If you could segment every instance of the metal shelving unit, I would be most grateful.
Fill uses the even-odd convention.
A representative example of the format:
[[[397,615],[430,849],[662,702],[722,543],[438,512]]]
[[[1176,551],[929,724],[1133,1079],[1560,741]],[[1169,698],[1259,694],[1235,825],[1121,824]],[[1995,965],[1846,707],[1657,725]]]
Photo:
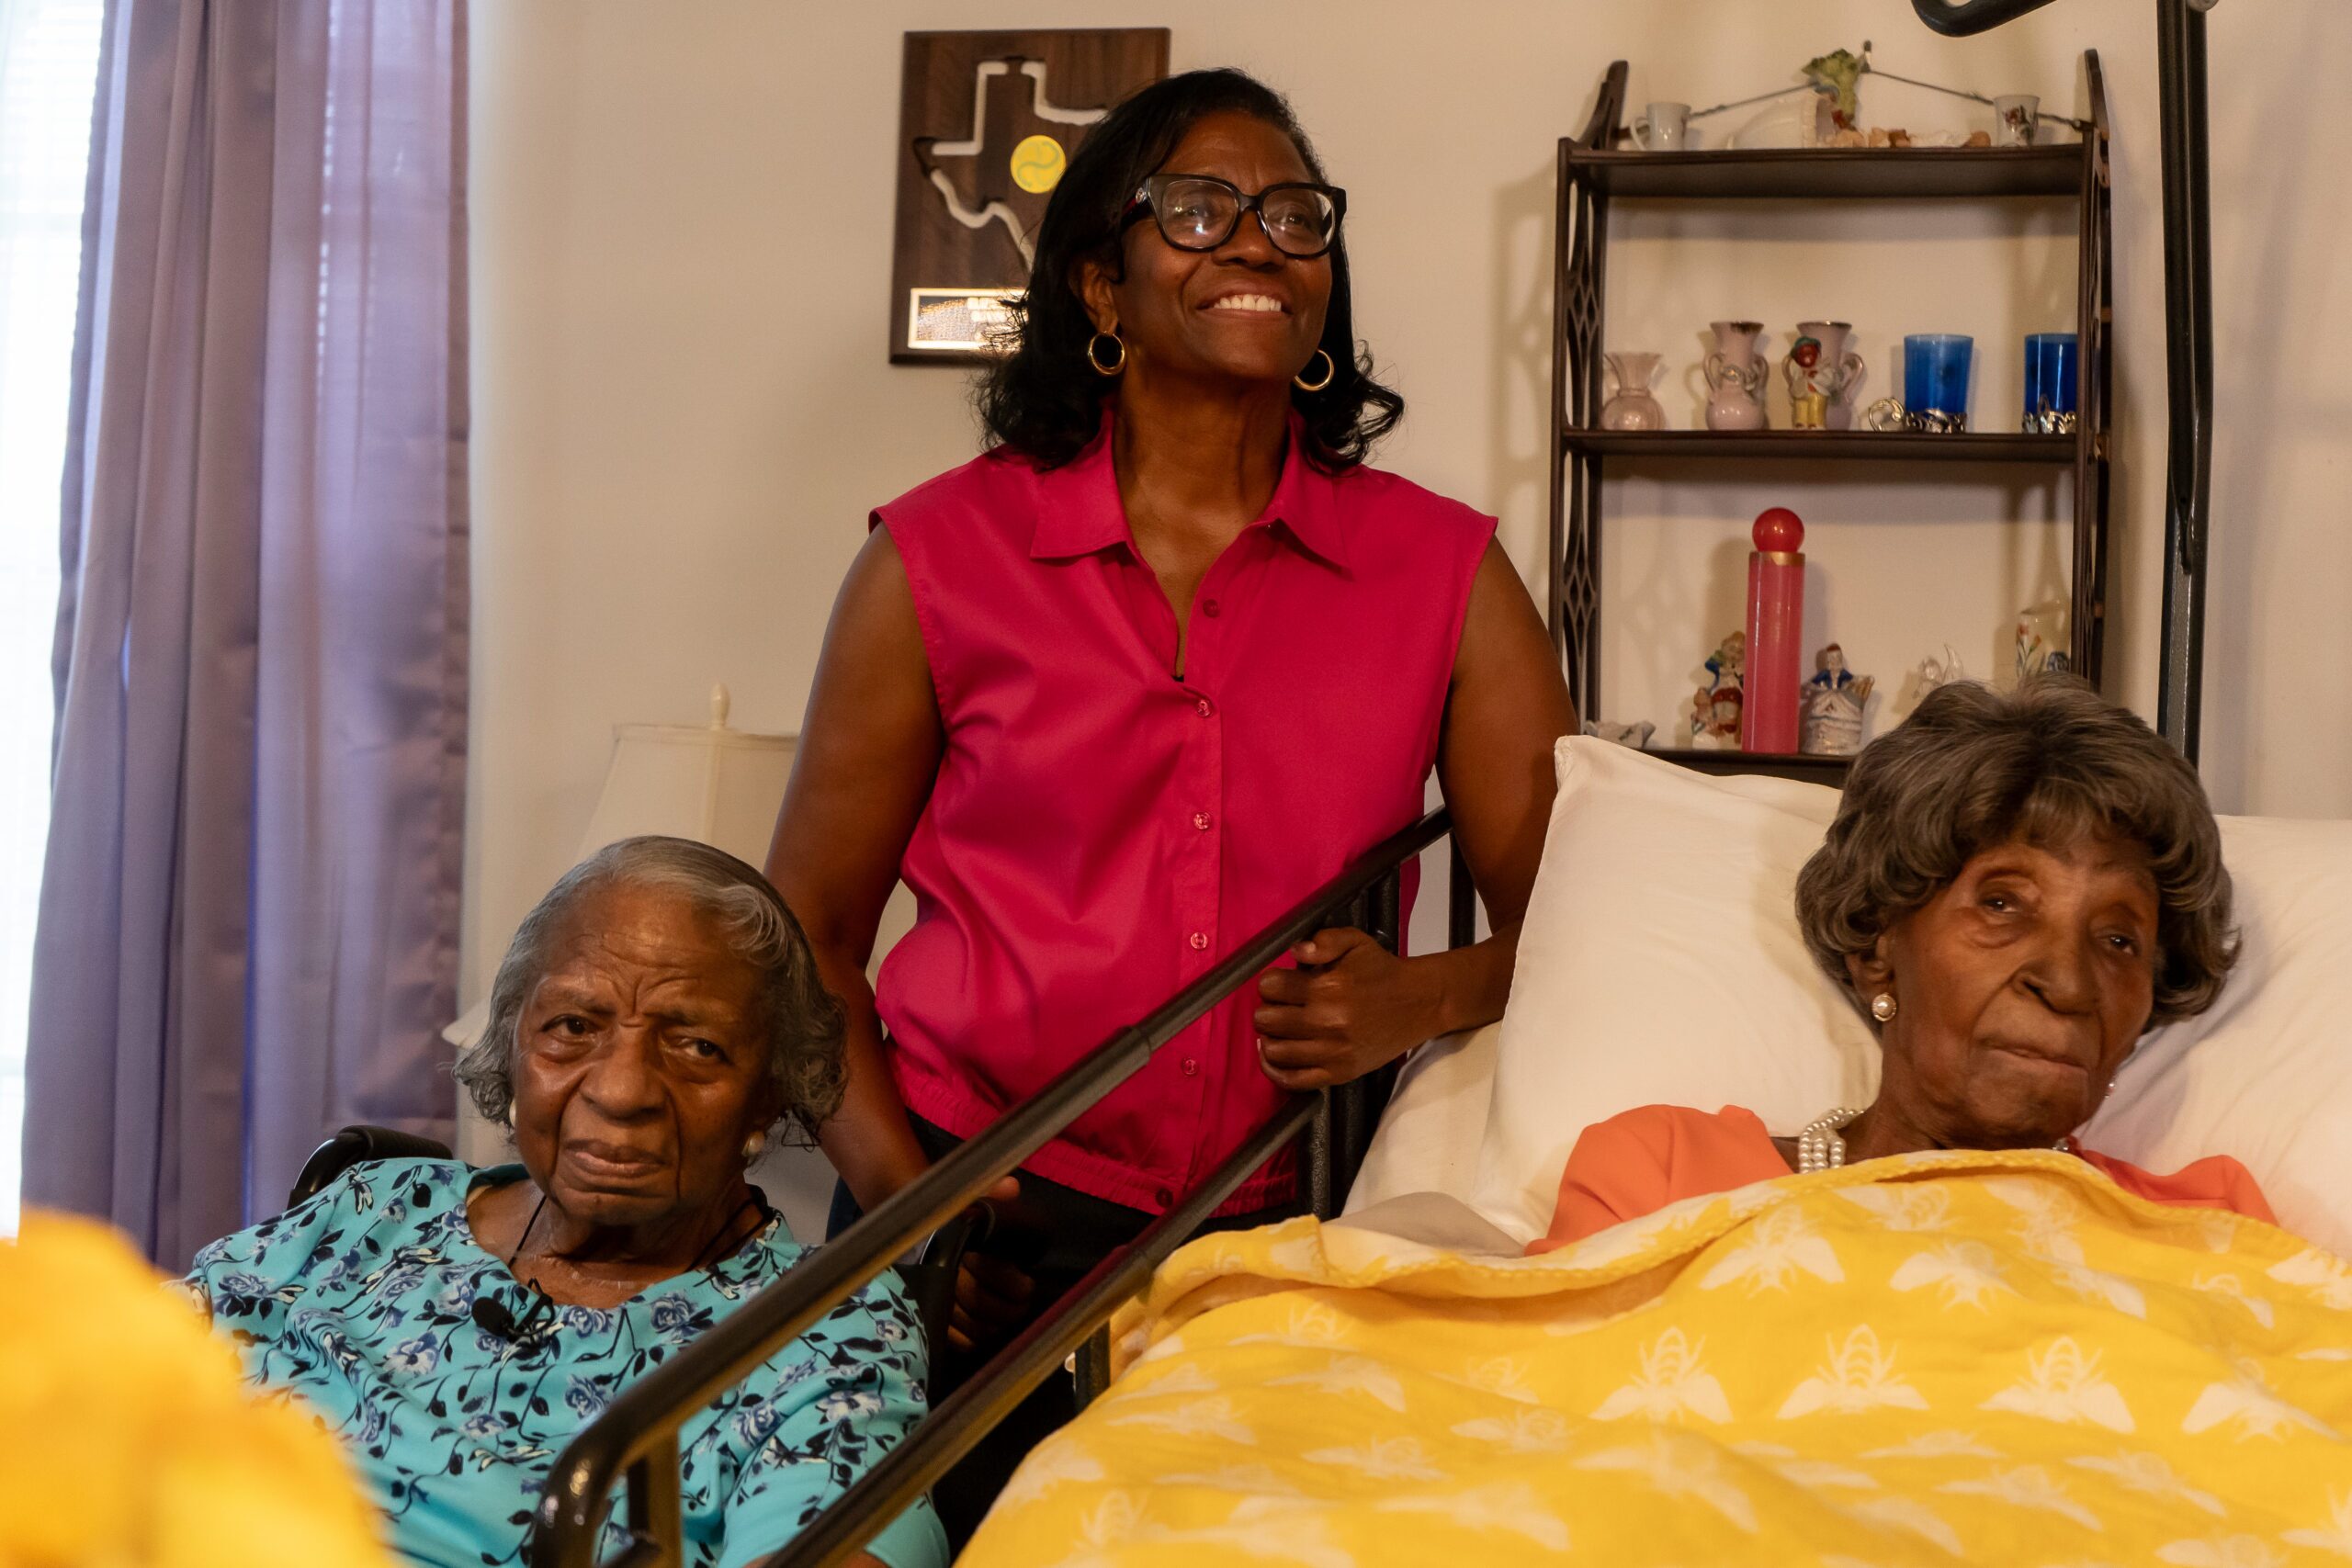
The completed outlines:
[[[1690,467],[1799,461],[1883,477],[1886,464],[2037,466],[2072,469],[2072,649],[2073,667],[2096,683],[2102,673],[2105,643],[2109,485],[2112,283],[2109,122],[2102,73],[2096,51],[2086,51],[2091,129],[2081,142],[2018,149],[1826,149],[1644,152],[1624,148],[1625,62],[1611,63],[1583,135],[1561,140],[1557,172],[1548,618],[1579,714],[1599,718],[1602,480],[1609,467]],[[2079,429],[2067,436],[1981,432],[1944,435],[1867,432],[1613,432],[1599,430],[1610,203],[1615,197],[1663,200],[1972,200],[2074,196],[2080,210],[2076,314]],[[1662,749],[1657,754],[1712,772],[1763,772],[1834,783],[1842,778],[1847,759]]]

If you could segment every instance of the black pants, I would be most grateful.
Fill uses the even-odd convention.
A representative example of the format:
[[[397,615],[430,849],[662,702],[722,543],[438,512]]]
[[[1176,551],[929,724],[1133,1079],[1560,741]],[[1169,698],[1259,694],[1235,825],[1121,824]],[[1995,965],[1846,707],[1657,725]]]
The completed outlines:
[[[934,1381],[943,1396],[967,1381],[1030,1322],[1043,1316],[1089,1269],[1115,1248],[1134,1239],[1155,1217],[1048,1180],[1024,1169],[1018,1172],[1020,1198],[977,1250],[1012,1264],[1029,1276],[1035,1285],[1027,1319],[1010,1327],[1002,1338],[963,1353],[947,1347],[935,1348],[946,1360]],[[1058,1371],[1046,1379],[934,1486],[932,1497],[956,1551],[961,1551],[1015,1469],[1032,1448],[1072,1418],[1076,1410],[1073,1382]],[[1279,1206],[1205,1222],[1199,1233],[1247,1229],[1305,1213],[1304,1199]],[[845,1184],[837,1182],[828,1221],[828,1239],[842,1233],[864,1213]],[[935,1162],[963,1140],[911,1114],[909,1119],[926,1155]]]

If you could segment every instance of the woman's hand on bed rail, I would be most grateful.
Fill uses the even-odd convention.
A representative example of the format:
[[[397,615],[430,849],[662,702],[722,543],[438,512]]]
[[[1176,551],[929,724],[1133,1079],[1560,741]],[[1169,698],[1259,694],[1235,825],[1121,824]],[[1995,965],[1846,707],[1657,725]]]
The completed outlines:
[[[1416,959],[1397,958],[1361,929],[1332,929],[1319,931],[1292,950],[1299,967],[1270,970],[1259,981],[1261,1004],[1253,1014],[1262,1067],[1270,1078],[1288,1090],[1311,1090],[1350,1082],[1448,1029],[1443,954]]]

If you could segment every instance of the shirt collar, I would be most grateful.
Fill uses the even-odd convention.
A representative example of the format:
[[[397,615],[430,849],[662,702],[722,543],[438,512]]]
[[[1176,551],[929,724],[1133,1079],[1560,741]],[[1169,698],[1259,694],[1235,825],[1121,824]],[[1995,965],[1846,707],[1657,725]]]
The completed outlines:
[[[1031,553],[1034,559],[1072,558],[1115,547],[1132,547],[1132,537],[1118,494],[1111,442],[1113,410],[1106,404],[1102,425],[1094,441],[1070,462],[1057,468],[1038,470],[1035,478],[1035,512]],[[1295,410],[1289,417],[1289,441],[1278,485],[1254,526],[1264,526],[1344,574],[1350,565],[1344,529],[1334,503],[1332,478],[1305,458],[1303,422]]]

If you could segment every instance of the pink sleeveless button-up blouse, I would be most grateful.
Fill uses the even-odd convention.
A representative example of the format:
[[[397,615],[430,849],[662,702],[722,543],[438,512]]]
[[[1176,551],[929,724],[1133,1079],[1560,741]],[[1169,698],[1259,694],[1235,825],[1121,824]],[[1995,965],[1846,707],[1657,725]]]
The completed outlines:
[[[938,777],[901,863],[919,917],[882,965],[876,990],[897,1088],[910,1110],[959,1136],[972,1136],[1083,1054],[1206,971],[1221,955],[1421,811],[1473,578],[1494,520],[1396,477],[1363,467],[1330,476],[1292,451],[1265,512],[1212,564],[1192,604],[1181,679],[1174,614],[1126,526],[1112,461],[1106,433],[1069,465],[1048,471],[1001,452],[986,455],[876,510],[905,564],[946,736]],[[1155,1213],[1235,1149],[1281,1102],[1255,1052],[1253,984],[1193,1025],[1027,1163],[1044,1178]],[[1246,1212],[1288,1197],[1295,1178],[1285,1151],[1235,1194],[1225,1212]]]

